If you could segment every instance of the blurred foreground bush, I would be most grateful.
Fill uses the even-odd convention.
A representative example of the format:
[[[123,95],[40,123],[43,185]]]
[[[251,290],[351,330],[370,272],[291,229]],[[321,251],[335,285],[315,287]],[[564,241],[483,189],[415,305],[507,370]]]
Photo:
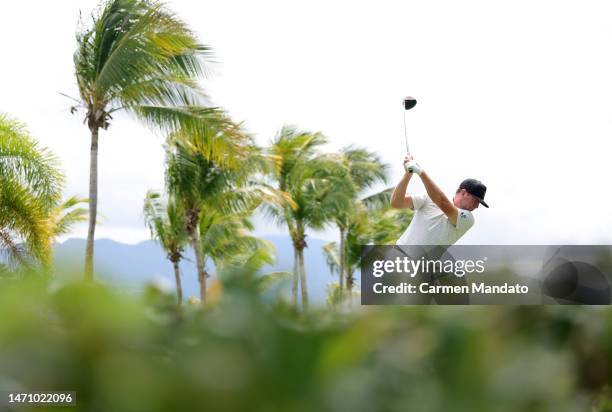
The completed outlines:
[[[56,411],[304,411],[577,411],[606,410],[605,390],[610,377],[610,357],[612,353],[612,316],[610,311],[586,307],[410,307],[357,308],[349,315],[320,310],[300,316],[279,302],[262,301],[255,278],[245,273],[226,276],[221,297],[213,308],[202,309],[195,306],[175,307],[174,297],[152,290],[138,297],[127,296],[97,285],[73,284],[51,289],[46,282],[33,280],[0,281],[0,390],[69,390],[77,392],[77,407],[47,408]]]

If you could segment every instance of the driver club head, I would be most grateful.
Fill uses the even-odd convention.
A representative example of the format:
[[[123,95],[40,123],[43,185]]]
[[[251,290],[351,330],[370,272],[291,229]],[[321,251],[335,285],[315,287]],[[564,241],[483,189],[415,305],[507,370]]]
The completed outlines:
[[[404,106],[405,110],[409,110],[413,108],[416,105],[417,101],[415,98],[411,97],[405,97],[404,100]]]
[[[409,97],[405,97],[403,101],[404,105],[404,109],[405,109],[403,117],[404,117],[404,133],[405,137],[406,153],[410,153],[406,123],[406,111],[410,110],[411,109],[415,106],[417,102],[415,98],[408,96]]]

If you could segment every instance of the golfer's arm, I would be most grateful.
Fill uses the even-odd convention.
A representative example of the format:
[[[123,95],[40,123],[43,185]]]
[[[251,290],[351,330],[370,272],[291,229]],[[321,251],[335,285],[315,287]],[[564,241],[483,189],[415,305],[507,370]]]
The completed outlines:
[[[394,190],[391,196],[391,202],[390,200],[391,207],[400,209],[404,208],[408,208],[413,209],[413,204],[411,196],[406,196],[406,192],[408,184],[412,176],[412,173],[405,173],[403,177]]]
[[[448,218],[451,224],[456,225],[457,221],[458,214],[458,210],[450,200],[446,196],[441,190],[431,179],[424,170],[420,175],[421,179],[429,197],[445,214]]]

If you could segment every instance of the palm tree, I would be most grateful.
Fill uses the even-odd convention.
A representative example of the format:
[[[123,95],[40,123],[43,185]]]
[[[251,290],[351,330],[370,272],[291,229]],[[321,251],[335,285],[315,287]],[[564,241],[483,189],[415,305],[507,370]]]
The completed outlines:
[[[202,304],[206,303],[206,282],[208,275],[205,266],[207,257],[222,256],[224,251],[230,251],[244,239],[236,235],[248,228],[247,217],[264,201],[290,204],[289,199],[271,188],[252,180],[253,175],[262,171],[266,164],[258,149],[252,145],[250,137],[241,133],[238,126],[229,134],[223,130],[215,131],[212,126],[209,131],[215,135],[217,140],[224,143],[226,156],[235,160],[222,166],[211,158],[210,149],[201,143],[206,137],[200,134],[178,133],[169,136],[167,147],[166,185],[169,196],[173,197],[184,211],[184,227],[195,255]]]
[[[388,165],[384,164],[378,155],[365,149],[349,146],[342,149],[343,162],[348,171],[350,179],[351,185],[344,188],[349,188],[346,195],[355,197],[351,199],[351,207],[338,209],[335,214],[335,222],[339,230],[339,256],[338,260],[339,286],[338,293],[340,301],[342,300],[345,278],[348,281],[345,268],[346,264],[346,255],[347,251],[345,246],[347,233],[349,227],[359,215],[358,208],[357,196],[378,183],[386,183],[387,179],[386,173],[388,169]]]
[[[393,209],[389,207],[390,195],[394,188],[390,188],[358,201],[349,216],[344,245],[344,275],[346,282],[346,294],[350,300],[355,280],[353,274],[361,268],[362,246],[368,244],[381,245],[394,243],[401,235],[412,219],[413,213],[405,210]],[[328,265],[332,273],[341,273],[341,249],[336,242],[330,242],[323,247],[326,256]],[[344,298],[340,295],[339,286],[330,289],[330,305],[340,303]]]
[[[61,200],[61,191],[64,179],[57,167],[57,158],[46,149],[41,147],[29,136],[23,124],[3,114],[0,114],[0,248],[11,262],[29,263],[33,261],[46,265],[50,260],[52,231],[49,215]]]
[[[274,245],[267,241],[256,237],[252,234],[253,226],[250,219],[258,203],[252,203],[241,212],[233,211],[227,207],[223,199],[220,203],[208,204],[203,204],[200,215],[199,230],[199,249],[204,267],[205,277],[209,276],[208,262],[214,263],[218,281],[224,275],[226,279],[232,272],[247,273],[255,273],[265,264],[271,264],[274,260]]]
[[[163,202],[160,194],[156,192],[150,191],[146,195],[143,209],[145,221],[151,232],[151,236],[158,242],[166,253],[168,260],[172,263],[174,271],[177,293],[178,304],[182,305],[183,297],[179,264],[183,257],[184,246],[188,243],[188,238],[183,225],[184,219],[183,212],[173,200]]]
[[[107,129],[115,112],[124,111],[150,126],[168,132],[180,128],[193,132],[197,132],[207,128],[217,109],[201,107],[207,101],[196,80],[205,74],[206,68],[204,64],[209,48],[199,43],[195,35],[185,24],[159,2],[144,0],[109,0],[102,5],[98,14],[94,15],[92,25],[77,33],[77,49],[74,55],[75,73],[80,95],[77,105],[71,111],[83,108],[86,113],[85,120],[91,134],[89,197],[89,224],[85,260],[85,279],[93,280],[93,256],[98,197],[98,142],[100,129]],[[206,142],[212,149],[210,155],[221,160],[223,156],[220,145]]]
[[[328,303],[332,306],[341,305],[345,298],[344,283],[345,280],[349,300],[352,294],[351,291],[353,283],[353,279],[352,275],[355,269],[359,266],[361,257],[360,250],[361,245],[370,243],[372,235],[371,227],[373,223],[369,212],[360,200],[356,200],[350,209],[344,216],[340,216],[342,219],[339,225],[337,216],[336,223],[340,229],[340,242],[330,242],[324,245],[323,249],[326,256],[328,266],[332,274],[337,273],[339,277],[339,281],[337,285],[331,285],[329,292],[330,293]]]
[[[297,307],[298,289],[298,279],[300,284],[302,308],[306,309],[308,305],[308,293],[303,252],[306,247],[306,229],[321,229],[330,221],[334,211],[347,207],[351,196],[347,196],[347,185],[351,185],[347,178],[347,174],[340,157],[318,153],[318,149],[327,142],[323,134],[297,130],[290,126],[284,126],[272,142],[268,150],[269,154],[274,157],[274,165],[269,177],[274,181],[279,191],[288,193],[297,207],[292,208],[287,205],[276,205],[267,208],[267,214],[279,224],[287,226],[294,247],[294,266],[292,284],[292,302]]]

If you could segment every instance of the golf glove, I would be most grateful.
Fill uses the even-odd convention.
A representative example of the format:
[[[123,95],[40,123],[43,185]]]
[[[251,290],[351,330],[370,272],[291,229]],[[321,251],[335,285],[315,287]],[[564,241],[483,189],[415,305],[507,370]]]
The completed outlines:
[[[407,172],[416,173],[414,174],[420,175],[423,169],[422,168],[416,161],[412,160],[404,164],[404,167]]]

